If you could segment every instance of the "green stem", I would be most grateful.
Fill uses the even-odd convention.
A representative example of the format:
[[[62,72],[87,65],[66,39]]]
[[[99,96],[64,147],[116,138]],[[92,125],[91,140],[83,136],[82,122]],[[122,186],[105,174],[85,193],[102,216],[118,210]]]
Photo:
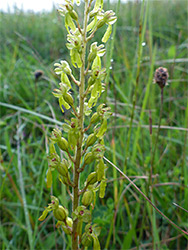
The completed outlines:
[[[154,167],[154,163],[156,150],[158,142],[160,129],[161,122],[163,110],[163,88],[161,88],[161,101],[160,114],[158,126],[157,134],[155,143],[153,152],[151,162],[151,167],[150,180],[153,173],[152,174],[153,170],[155,174]]]
[[[85,74],[84,76],[85,68],[86,47],[87,42],[86,39],[87,32],[88,14],[88,0],[86,0],[85,3],[84,20],[82,38],[82,55],[81,57],[82,61],[82,65],[80,71],[80,75],[79,96],[79,102],[80,100],[79,107],[79,119],[80,135],[77,146],[75,163],[74,166],[74,178],[73,199],[73,211],[75,211],[79,205],[79,176],[80,174],[78,170],[80,166],[82,153],[82,146],[84,131],[84,102],[85,96],[84,98],[85,84]],[[77,219],[73,221],[72,242],[72,248],[73,250],[77,250],[79,249],[78,236],[77,229],[78,219]]]
[[[155,173],[155,162],[154,164],[155,158],[156,148],[157,148],[159,136],[161,122],[163,110],[163,88],[161,88],[161,99],[160,114],[157,133],[156,139],[152,156],[151,161],[151,165],[149,178],[150,194],[150,198],[153,203],[154,203],[153,191],[153,187],[152,178],[153,173]],[[155,249],[156,249],[156,243],[159,239],[157,232],[156,225],[156,213],[154,209],[151,209],[151,216],[152,234],[152,244],[153,244],[152,248]],[[152,146],[151,148],[151,154],[152,152]],[[152,137],[152,134],[151,135]]]

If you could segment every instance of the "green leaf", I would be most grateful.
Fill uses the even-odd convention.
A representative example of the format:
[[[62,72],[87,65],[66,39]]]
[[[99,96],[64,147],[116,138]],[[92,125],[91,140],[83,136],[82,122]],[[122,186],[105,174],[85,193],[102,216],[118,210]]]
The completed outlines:
[[[52,173],[50,169],[51,168],[48,168],[47,175],[47,188],[51,188],[52,184]]]
[[[98,250],[102,249],[100,248],[100,244],[98,239],[97,236],[93,235],[92,234],[93,242],[93,250]]]
[[[100,138],[101,137],[103,136],[107,129],[107,121],[108,120],[104,119],[100,128],[96,136]]]
[[[112,26],[110,25],[108,25],[108,27],[102,39],[102,42],[106,43],[108,40],[111,34],[112,30]]]

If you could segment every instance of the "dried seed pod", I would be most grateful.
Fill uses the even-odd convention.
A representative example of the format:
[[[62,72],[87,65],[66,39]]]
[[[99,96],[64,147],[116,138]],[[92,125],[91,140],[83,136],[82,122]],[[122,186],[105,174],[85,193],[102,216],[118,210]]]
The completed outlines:
[[[34,73],[35,81],[37,81],[40,77],[44,75],[44,72],[41,70],[36,70]]]
[[[155,83],[157,83],[161,89],[165,87],[167,85],[167,81],[169,74],[168,75],[168,70],[166,68],[160,67],[158,68],[157,68],[155,72],[154,79]]]

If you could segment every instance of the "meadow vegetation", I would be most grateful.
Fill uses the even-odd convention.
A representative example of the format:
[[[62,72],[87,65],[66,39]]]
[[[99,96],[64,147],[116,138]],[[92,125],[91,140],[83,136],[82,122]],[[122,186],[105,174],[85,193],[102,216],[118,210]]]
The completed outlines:
[[[187,219],[188,211],[188,148],[187,144],[188,132],[188,68],[187,49],[188,43],[187,34],[188,30],[187,19],[187,1],[181,0],[164,0],[162,1],[134,1],[124,4],[119,1],[113,3],[107,2],[103,9],[114,9],[118,18],[111,37],[107,44],[107,52],[103,62],[107,69],[106,84],[107,90],[101,98],[101,103],[105,102],[111,109],[113,114],[108,123],[108,129],[105,136],[106,151],[104,156],[112,163],[106,162],[108,167],[107,174],[108,184],[104,199],[97,199],[93,219],[102,229],[99,239],[101,243],[101,249],[186,249],[187,245],[188,224]],[[54,63],[60,60],[71,61],[66,46],[66,33],[62,19],[55,9],[50,13],[35,14],[22,12],[15,9],[14,13],[0,13],[1,22],[0,93],[0,168],[1,172],[0,181],[0,198],[1,212],[0,241],[1,249],[71,249],[71,237],[67,237],[60,229],[55,229],[55,221],[50,214],[45,222],[39,223],[38,219],[43,209],[50,201],[49,189],[46,188],[45,178],[48,167],[47,157],[49,136],[54,126],[61,127],[64,119],[70,116],[70,110],[62,114],[56,99],[52,94],[53,89],[58,87],[59,80],[54,71]],[[161,66],[167,68],[169,73],[168,85],[164,89],[162,119],[155,154],[153,155],[157,135],[161,104],[161,92],[159,87],[153,83],[154,71]],[[165,215],[185,232],[181,231],[171,224],[152,207],[124,176],[118,173],[111,163],[115,164],[119,169],[125,173],[160,210]],[[65,188],[58,182],[54,182],[52,193],[59,198],[60,202],[71,210],[71,204]],[[96,40],[100,43],[104,30],[97,32]],[[42,76],[36,78],[36,70],[42,70]],[[77,102],[77,93],[76,86],[73,92],[75,102]],[[78,74],[77,70],[73,69],[74,75]],[[84,171],[81,178],[85,181]]]

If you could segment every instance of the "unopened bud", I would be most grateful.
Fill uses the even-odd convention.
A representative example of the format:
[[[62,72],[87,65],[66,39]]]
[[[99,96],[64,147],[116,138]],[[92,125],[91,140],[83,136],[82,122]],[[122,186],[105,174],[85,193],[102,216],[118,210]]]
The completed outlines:
[[[94,162],[95,158],[92,152],[88,152],[85,156],[84,161],[85,165],[90,164],[93,160]]]
[[[91,172],[93,173],[90,173],[86,181],[87,185],[92,185],[96,183],[97,181],[97,173],[95,172]]]
[[[78,17],[77,13],[73,10],[69,12],[71,17],[75,20],[79,19],[78,18]]]
[[[62,162],[57,166],[57,169],[60,175],[67,177],[68,172],[68,168],[67,165]]]
[[[97,138],[95,134],[93,133],[89,135],[86,142],[86,146],[88,147],[92,145],[96,142]]]
[[[63,96],[64,100],[71,106],[73,106],[74,100],[72,96],[68,93],[65,93]]]
[[[101,28],[105,23],[106,22],[102,19],[98,21],[97,25],[97,29]]]
[[[68,151],[68,142],[65,138],[61,137],[61,139],[57,142],[59,143],[57,143],[61,150],[64,151]]]
[[[67,218],[68,214],[68,210],[63,207],[64,206],[59,205],[58,208],[54,209],[53,212],[55,218],[59,221],[63,221]]]
[[[93,199],[93,193],[90,189],[89,191],[86,191],[83,195],[82,200],[82,204],[87,207],[88,206],[90,205]]]
[[[99,117],[100,118],[97,112],[96,112],[92,115],[90,123],[91,122],[93,124],[99,121]]]

